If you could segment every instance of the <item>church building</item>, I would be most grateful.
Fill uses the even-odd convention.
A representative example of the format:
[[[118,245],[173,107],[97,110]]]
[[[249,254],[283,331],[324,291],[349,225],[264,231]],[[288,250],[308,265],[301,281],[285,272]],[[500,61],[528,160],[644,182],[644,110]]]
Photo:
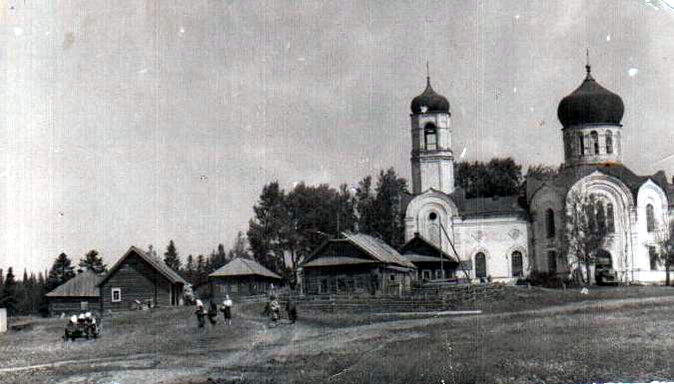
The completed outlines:
[[[458,270],[445,272],[459,277],[466,275],[473,279],[489,279],[493,281],[513,281],[534,271],[566,275],[582,266],[573,257],[562,252],[566,214],[571,205],[570,196],[577,194],[591,196],[596,203],[596,220],[606,226],[609,233],[602,247],[595,252],[603,267],[612,269],[616,280],[627,282],[657,282],[665,280],[664,268],[656,259],[658,233],[666,233],[673,212],[674,188],[667,180],[663,170],[651,176],[638,176],[622,163],[623,151],[631,149],[622,140],[624,106],[621,97],[603,87],[593,78],[588,62],[585,78],[580,86],[561,101],[558,107],[558,117],[562,126],[562,143],[564,147],[564,162],[558,173],[547,177],[529,178],[526,184],[526,197],[510,196],[494,198],[466,198],[461,188],[455,188],[450,105],[447,99],[434,91],[428,77],[426,90],[411,101],[411,158],[413,198],[407,204],[405,222],[405,240],[409,242],[421,237],[434,244],[444,252],[459,256]]]

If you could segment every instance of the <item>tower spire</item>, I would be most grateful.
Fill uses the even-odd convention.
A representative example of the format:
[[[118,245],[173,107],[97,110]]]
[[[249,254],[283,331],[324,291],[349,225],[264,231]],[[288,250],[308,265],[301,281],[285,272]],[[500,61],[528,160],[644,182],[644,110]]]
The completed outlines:
[[[427,85],[430,86],[430,72],[429,67],[429,63],[428,59],[426,63],[427,71]]]
[[[586,71],[588,76],[590,76],[591,70],[590,59],[589,52],[589,48],[587,48],[586,51],[586,67],[585,65]]]

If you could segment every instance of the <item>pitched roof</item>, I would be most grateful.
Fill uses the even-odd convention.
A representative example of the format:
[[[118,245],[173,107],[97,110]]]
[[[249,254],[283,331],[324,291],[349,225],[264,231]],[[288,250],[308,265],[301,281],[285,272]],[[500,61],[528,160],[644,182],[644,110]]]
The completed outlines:
[[[278,279],[282,279],[279,275],[269,270],[260,264],[253,260],[243,258],[239,257],[232,260],[225,265],[209,275],[209,277],[223,277],[234,276],[257,275]]]
[[[165,277],[172,283],[177,283],[188,284],[179,274],[174,271],[163,262],[154,258],[141,249],[134,246],[131,246],[127,252],[110,268],[110,270],[102,280],[97,284],[99,286],[115,273],[119,269],[126,258],[133,254],[137,255]]]
[[[413,238],[406,243],[401,250],[402,256],[408,260],[420,262],[440,262],[440,254],[442,254],[442,258],[446,260],[456,262],[455,258],[451,257],[448,253],[442,250],[434,244],[426,239],[418,233],[415,233]]]
[[[100,293],[97,284],[103,277],[90,270],[88,270],[79,274],[56,288],[45,295],[48,297],[100,297]]]
[[[338,242],[346,242],[358,248],[369,256],[371,260],[363,259],[357,263],[368,263],[376,262],[396,265],[408,268],[416,268],[412,263],[404,258],[394,249],[379,239],[365,234],[358,233],[342,232],[343,239],[332,239],[325,242],[312,253],[301,265],[302,267],[338,265],[356,263],[354,257],[345,257],[337,255],[329,257],[321,257],[320,252],[330,244]],[[321,259],[335,259],[328,261]]]

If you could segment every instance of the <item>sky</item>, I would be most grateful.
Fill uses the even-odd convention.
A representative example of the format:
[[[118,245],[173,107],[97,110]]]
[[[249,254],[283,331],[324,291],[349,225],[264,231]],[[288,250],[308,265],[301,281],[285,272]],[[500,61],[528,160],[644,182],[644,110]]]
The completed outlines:
[[[511,156],[522,165],[562,163],[561,127],[556,116],[558,102],[583,82],[587,48],[596,80],[622,97],[626,107],[623,137],[624,163],[638,174],[651,174],[661,169],[674,175],[674,73],[674,0],[665,0],[463,1],[258,1],[252,0],[70,1],[0,0],[0,268],[46,270],[61,251],[78,261],[89,249],[96,249],[112,264],[132,245],[163,250],[172,238],[181,256],[207,254],[220,243],[230,247],[238,231],[245,231],[263,185],[277,179],[286,190],[298,182],[354,185],[365,176],[391,166],[408,179],[410,174],[410,100],[424,90],[427,60],[434,89],[450,99],[455,155],[463,160],[487,160],[496,156]]]

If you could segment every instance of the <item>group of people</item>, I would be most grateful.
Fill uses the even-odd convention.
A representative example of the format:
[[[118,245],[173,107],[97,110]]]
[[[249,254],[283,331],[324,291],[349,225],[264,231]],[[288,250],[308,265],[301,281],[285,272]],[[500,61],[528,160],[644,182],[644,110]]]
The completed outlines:
[[[273,327],[277,326],[279,321],[281,317],[281,306],[276,297],[273,294],[270,298],[270,302],[268,302],[265,308],[265,314],[270,315]],[[286,310],[288,317],[289,321],[293,324],[297,321],[297,308],[295,304],[292,300],[288,299],[286,306]]]
[[[64,338],[65,340],[69,339],[73,340],[78,337],[94,338],[98,337],[98,330],[99,330],[96,317],[90,312],[89,312],[78,315],[72,315],[69,319],[67,325],[66,323]]]
[[[217,304],[213,301],[210,301],[208,309],[205,308],[203,302],[197,298],[196,303],[196,309],[195,313],[197,317],[199,328],[203,328],[207,317],[211,325],[217,324],[218,308]],[[225,325],[231,325],[233,303],[228,294],[225,298],[219,310],[223,315]]]

